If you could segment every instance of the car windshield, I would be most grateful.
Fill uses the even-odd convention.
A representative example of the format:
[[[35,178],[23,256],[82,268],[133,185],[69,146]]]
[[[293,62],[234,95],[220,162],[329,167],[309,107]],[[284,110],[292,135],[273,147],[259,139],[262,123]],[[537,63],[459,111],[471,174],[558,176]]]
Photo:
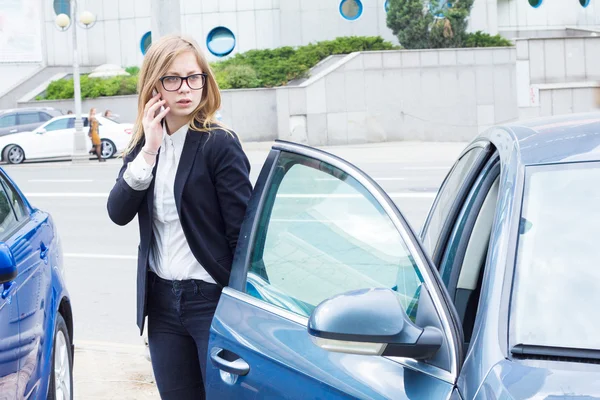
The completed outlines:
[[[600,178],[600,162],[587,162],[583,163],[528,167],[526,171],[525,187],[520,225],[511,311],[511,335],[514,344],[555,347],[589,349],[600,349],[600,264]]]

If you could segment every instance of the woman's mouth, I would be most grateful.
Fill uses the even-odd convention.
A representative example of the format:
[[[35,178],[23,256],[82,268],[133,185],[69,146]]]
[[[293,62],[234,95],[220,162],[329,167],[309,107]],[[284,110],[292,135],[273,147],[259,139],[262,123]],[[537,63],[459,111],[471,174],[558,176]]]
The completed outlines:
[[[184,99],[177,101],[177,104],[181,106],[188,106],[192,104],[192,101],[188,99]]]

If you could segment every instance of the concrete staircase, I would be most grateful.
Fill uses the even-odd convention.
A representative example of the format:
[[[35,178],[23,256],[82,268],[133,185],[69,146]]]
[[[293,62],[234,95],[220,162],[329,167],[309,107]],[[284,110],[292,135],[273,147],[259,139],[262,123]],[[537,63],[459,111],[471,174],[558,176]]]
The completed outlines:
[[[0,109],[15,108],[17,107],[17,103],[21,98],[37,88],[48,84],[53,78],[65,76],[72,73],[72,66],[53,66],[51,67],[42,67],[33,72],[11,87],[5,92],[0,94]],[[81,73],[86,73],[91,71],[94,67],[84,67],[80,67]]]

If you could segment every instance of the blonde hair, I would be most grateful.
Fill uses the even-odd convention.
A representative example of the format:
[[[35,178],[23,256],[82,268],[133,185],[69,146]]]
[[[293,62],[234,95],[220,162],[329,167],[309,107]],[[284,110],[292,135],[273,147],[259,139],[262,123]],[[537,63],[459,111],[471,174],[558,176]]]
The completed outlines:
[[[191,52],[195,55],[202,72],[207,74],[205,85],[203,89],[202,98],[197,108],[190,114],[194,115],[189,122],[189,129],[200,132],[209,132],[211,124],[221,125],[215,116],[221,105],[221,98],[217,82],[211,69],[199,46],[192,38],[179,35],[167,35],[152,43],[145,56],[138,78],[138,113],[133,129],[133,136],[127,148],[123,154],[128,154],[143,140],[144,136],[142,121],[146,104],[153,96],[153,91],[159,83],[159,78],[165,75],[176,57],[185,52]]]

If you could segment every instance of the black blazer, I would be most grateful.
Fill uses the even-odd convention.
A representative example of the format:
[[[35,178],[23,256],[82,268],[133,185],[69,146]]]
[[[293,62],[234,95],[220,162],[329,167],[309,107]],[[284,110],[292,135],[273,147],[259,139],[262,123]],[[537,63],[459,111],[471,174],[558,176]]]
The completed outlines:
[[[237,137],[215,126],[210,133],[188,130],[182,154],[176,174],[174,186],[175,202],[184,233],[193,255],[220,286],[228,285],[233,255],[235,250],[241,225],[245,215],[246,207],[252,191],[252,186],[249,179],[250,165]],[[116,183],[110,193],[107,205],[109,215],[112,221],[119,225],[127,225],[137,214],[140,231],[140,244],[138,248],[137,287],[137,323],[142,333],[147,309],[147,278],[149,253],[153,237],[152,218],[154,195],[154,177],[149,188],[143,191],[133,190],[122,177],[128,165],[139,153],[144,143],[140,143],[133,151],[124,157],[124,163],[119,173]],[[153,173],[157,172],[158,158]]]

